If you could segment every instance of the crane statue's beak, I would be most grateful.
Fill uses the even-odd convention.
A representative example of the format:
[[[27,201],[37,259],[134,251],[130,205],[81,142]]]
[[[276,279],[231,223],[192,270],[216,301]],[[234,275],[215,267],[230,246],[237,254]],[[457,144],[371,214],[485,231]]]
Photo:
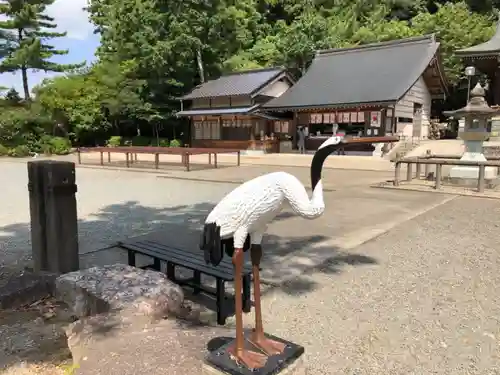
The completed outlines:
[[[331,146],[335,146],[342,142],[342,140],[345,138],[341,136],[333,136],[331,137],[330,137],[322,143],[318,149],[318,150],[323,148]]]

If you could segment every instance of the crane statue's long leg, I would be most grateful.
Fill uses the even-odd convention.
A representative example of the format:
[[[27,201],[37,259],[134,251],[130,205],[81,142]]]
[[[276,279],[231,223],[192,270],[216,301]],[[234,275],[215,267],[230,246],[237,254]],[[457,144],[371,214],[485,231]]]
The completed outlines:
[[[245,344],[243,328],[243,321],[242,316],[243,312],[242,299],[242,274],[244,258],[243,257],[243,249],[241,247],[235,249],[232,259],[234,267],[235,301],[236,329],[236,341],[234,347],[230,348],[230,353],[236,361],[244,365],[250,369],[255,369],[262,368],[267,361],[267,357],[261,353],[251,351],[245,348]],[[239,244],[236,240],[235,244]]]
[[[251,247],[251,255],[253,275],[254,291],[255,319],[255,328],[250,340],[255,346],[259,348],[268,355],[272,355],[281,354],[285,348],[285,344],[271,339],[267,338],[264,333],[262,318],[261,299],[260,276],[260,265],[262,257],[262,248],[261,244],[262,238],[262,233],[252,233],[251,238],[252,242]]]

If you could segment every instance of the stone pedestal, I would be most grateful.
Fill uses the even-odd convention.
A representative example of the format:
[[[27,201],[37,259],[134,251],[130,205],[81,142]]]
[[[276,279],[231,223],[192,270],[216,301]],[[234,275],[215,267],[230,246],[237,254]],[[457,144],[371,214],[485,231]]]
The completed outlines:
[[[465,130],[465,120],[464,118],[460,118],[458,122],[458,126],[457,139],[461,139],[461,138],[460,134],[464,132]]]
[[[284,344],[284,350],[279,354],[267,357],[265,364],[257,370],[253,370],[236,362],[232,354],[232,350],[236,344],[235,339],[219,338],[222,341],[216,345],[214,340],[206,347],[217,346],[219,347],[210,349],[203,366],[203,375],[252,375],[256,373],[263,375],[302,375],[306,374],[303,360],[304,347],[287,340],[265,333],[266,338]],[[244,334],[244,348],[253,351],[259,351],[251,342],[252,333],[249,331]]]
[[[263,150],[255,149],[246,149],[248,150],[243,150],[241,151],[241,155],[250,156],[255,156],[264,155],[267,153]]]
[[[305,362],[303,355],[285,368],[275,375],[307,375],[308,373]],[[230,373],[225,372],[214,367],[207,363],[204,363],[202,369],[202,375],[230,375]]]
[[[382,143],[375,143],[377,144],[372,144],[375,148],[373,151],[372,156],[377,157],[382,157],[383,155],[383,150],[384,144]]]
[[[481,131],[466,131],[459,134],[460,138],[464,140],[466,149],[460,160],[463,161],[470,161],[474,162],[485,161],[487,160],[483,153],[483,144],[484,140],[488,135],[488,133]],[[479,176],[479,167],[473,166],[456,166],[451,169],[449,177],[451,178],[472,179],[477,179]],[[497,174],[497,169],[493,167],[485,167],[485,179],[487,180],[496,178]]]

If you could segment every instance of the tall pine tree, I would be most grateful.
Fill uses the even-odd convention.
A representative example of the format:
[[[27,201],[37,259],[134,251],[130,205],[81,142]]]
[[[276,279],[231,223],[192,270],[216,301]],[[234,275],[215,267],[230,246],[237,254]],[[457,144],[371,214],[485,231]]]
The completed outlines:
[[[55,63],[50,59],[56,55],[66,55],[68,50],[58,50],[47,43],[51,38],[63,37],[67,34],[48,31],[57,27],[53,19],[46,14],[46,8],[56,0],[0,0],[0,15],[4,16],[5,20],[0,21],[0,38],[4,34],[4,42],[0,42],[0,58],[4,57],[0,64],[0,73],[21,71],[25,99],[30,100],[30,89],[28,79],[28,73],[29,69],[57,72],[62,72],[83,66],[85,63],[72,65]]]

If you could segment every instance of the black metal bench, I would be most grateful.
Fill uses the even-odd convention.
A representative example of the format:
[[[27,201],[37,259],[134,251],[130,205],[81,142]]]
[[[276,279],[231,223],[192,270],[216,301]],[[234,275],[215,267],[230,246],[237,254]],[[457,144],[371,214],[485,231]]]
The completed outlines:
[[[211,296],[215,297],[217,317],[217,324],[224,325],[228,316],[234,312],[234,296],[227,295],[225,289],[225,282],[234,282],[234,272],[232,263],[230,258],[226,258],[217,266],[207,265],[204,259],[204,255],[202,251],[196,253],[165,245],[157,242],[145,240],[140,241],[124,242],[119,242],[118,246],[128,251],[128,265],[136,267],[136,254],[142,254],[153,258],[153,264],[141,267],[145,269],[153,269],[157,271],[161,271],[161,263],[166,262],[166,272],[168,279],[182,286],[187,286],[193,288],[193,294],[198,294],[202,292]],[[243,310],[248,313],[251,309],[251,274],[252,270],[250,266],[245,265],[242,279],[243,289],[242,297],[243,299]],[[175,273],[176,266],[188,269],[193,271],[193,277],[185,279],[176,278]],[[201,279],[202,274],[215,278],[217,287],[213,288],[202,284]]]

